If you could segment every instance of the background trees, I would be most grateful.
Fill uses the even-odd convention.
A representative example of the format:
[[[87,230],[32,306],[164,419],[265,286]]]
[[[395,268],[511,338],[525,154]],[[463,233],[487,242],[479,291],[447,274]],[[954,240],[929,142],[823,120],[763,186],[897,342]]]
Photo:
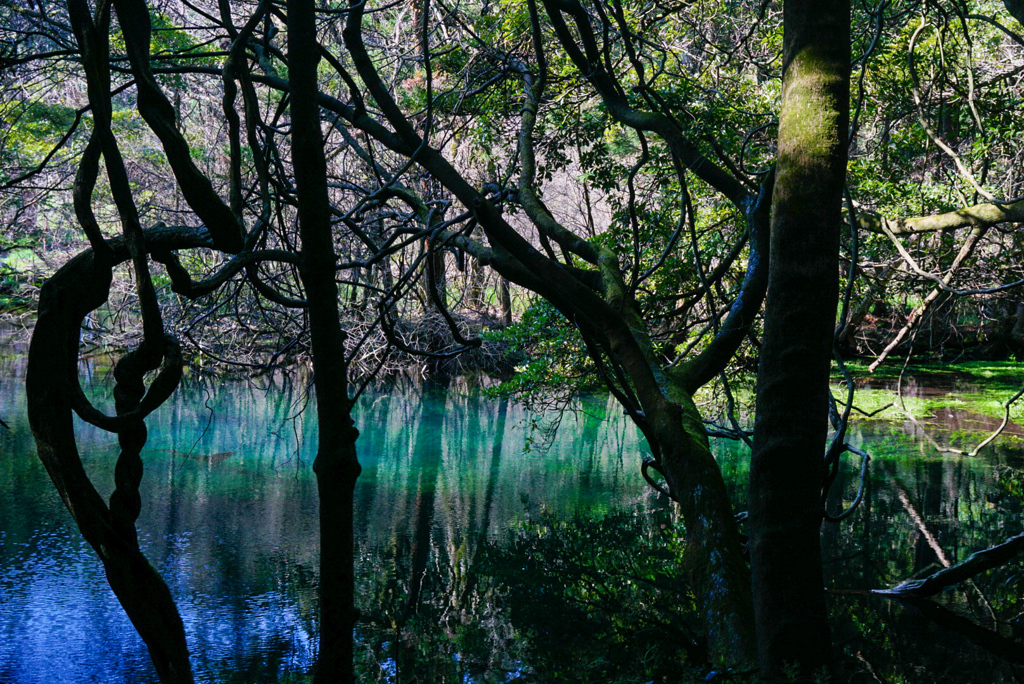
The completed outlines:
[[[800,537],[811,573],[796,589],[817,596],[813,554],[821,506],[843,444],[843,427],[825,459],[826,372],[839,290],[839,349],[884,358],[913,348],[927,328],[929,351],[1016,353],[1023,324],[1017,294],[1019,242],[1018,155],[1013,112],[1023,43],[994,5],[892,3],[821,10],[821,25],[804,25],[809,10],[795,3],[682,6],[622,2],[388,3],[102,2],[5,6],[5,102],[3,247],[39,243],[45,216],[73,216],[92,250],[55,276],[41,300],[31,383],[44,459],[88,538],[92,523],[131,547],[145,415],[177,381],[179,336],[196,356],[266,368],[305,351],[312,356],[321,416],[321,483],[323,544],[325,673],[340,677],[352,613],[345,496],[356,474],[348,371],[370,376],[389,363],[388,346],[440,362],[483,344],[475,333],[513,318],[509,282],[560,313],[599,382],[613,393],[647,438],[652,454],[642,473],[679,502],[688,535],[687,572],[696,590],[714,662],[747,664],[755,659],[749,573],[729,500],[694,396],[711,382],[731,396],[726,368],[762,358],[751,516],[756,579],[769,594],[788,580],[771,573],[789,562],[758,555],[774,546],[772,521],[799,481]],[[130,304],[143,315],[129,327],[118,417],[103,416],[78,396],[75,365],[81,321],[106,302],[116,264],[132,262]],[[106,505],[77,474],[71,410],[125,437],[117,496]],[[820,76],[835,81],[824,102],[827,145],[806,130],[793,71],[803,45],[826,51]],[[771,632],[762,620],[762,662],[769,672],[793,658],[813,669],[827,661],[825,645]],[[819,597],[796,611],[801,633],[822,634]],[[767,287],[771,289],[762,345],[759,313]],[[846,67],[854,70],[851,110],[845,104]],[[759,595],[770,617],[784,618],[778,604]],[[839,239],[841,193],[849,230]],[[162,366],[147,395],[141,380]],[[786,650],[798,640],[815,648]]]

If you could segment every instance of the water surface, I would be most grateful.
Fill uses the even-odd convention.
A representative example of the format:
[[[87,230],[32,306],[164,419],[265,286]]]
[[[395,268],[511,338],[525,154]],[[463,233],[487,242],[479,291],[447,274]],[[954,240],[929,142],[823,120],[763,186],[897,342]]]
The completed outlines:
[[[361,609],[360,664],[365,681],[404,681],[400,669],[427,668],[433,681],[546,681],[519,645],[543,627],[544,616],[525,615],[487,577],[516,577],[494,563],[522,565],[519,575],[545,589],[532,562],[545,557],[538,540],[558,533],[566,546],[588,533],[585,521],[608,517],[626,545],[657,537],[678,522],[667,502],[644,484],[638,472],[645,445],[619,408],[606,396],[585,397],[557,423],[553,414],[531,412],[509,401],[486,398],[478,389],[405,383],[367,394],[356,411],[362,474],[357,486],[356,524]],[[139,528],[144,551],[168,582],[185,622],[197,681],[302,681],[315,656],[317,559],[314,409],[303,377],[271,376],[252,381],[190,377],[170,402],[150,418]],[[1017,438],[1003,439],[976,459],[941,453],[933,446],[972,439],[964,417],[954,411],[919,420],[857,422],[850,439],[874,453],[866,502],[848,522],[825,528],[828,583],[834,597],[837,648],[878,668],[892,667],[896,651],[942,647],[951,657],[921,656],[953,681],[971,681],[970,663],[989,661],[961,638],[942,635],[893,606],[848,592],[884,587],[933,571],[1021,531],[1022,453]],[[78,534],[36,457],[24,413],[23,356],[0,357],[0,416],[10,427],[0,437],[0,682],[156,682],[144,647],[106,585],[99,561]],[[978,580],[979,596],[949,596],[949,604],[964,613],[992,614],[1013,632],[1020,576],[1019,564]],[[79,423],[80,447],[87,468],[104,496],[109,495],[117,449],[113,436]],[[715,445],[735,501],[743,508],[748,455],[742,447],[725,442]],[[843,468],[830,505],[834,513],[850,503],[858,486],[856,462]],[[98,361],[84,361],[81,373],[90,393],[99,398],[109,391],[109,370]],[[863,623],[872,610],[906,629]]]

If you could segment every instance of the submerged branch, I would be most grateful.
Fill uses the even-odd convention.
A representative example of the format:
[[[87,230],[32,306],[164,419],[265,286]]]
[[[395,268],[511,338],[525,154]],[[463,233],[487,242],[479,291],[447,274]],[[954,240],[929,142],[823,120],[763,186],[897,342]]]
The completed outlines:
[[[1007,638],[992,630],[983,627],[966,618],[955,613],[933,601],[927,599],[907,596],[896,596],[879,593],[881,595],[894,599],[917,610],[925,617],[937,625],[959,634],[978,646],[995,655],[1017,664],[1024,664],[1024,645],[1014,640]]]
[[[910,598],[924,598],[932,596],[947,588],[966,581],[983,572],[1003,565],[1024,551],[1024,533],[1011,538],[1003,543],[975,553],[962,562],[946,567],[923,579],[906,581],[890,589],[874,590],[870,593],[899,599]]]

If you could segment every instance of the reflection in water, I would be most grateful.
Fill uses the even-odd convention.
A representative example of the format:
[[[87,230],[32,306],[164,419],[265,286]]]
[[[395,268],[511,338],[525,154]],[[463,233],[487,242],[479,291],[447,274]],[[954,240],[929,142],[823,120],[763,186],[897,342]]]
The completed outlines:
[[[257,385],[243,382],[191,382],[150,419],[142,493],[144,509],[138,525],[144,551],[169,584],[184,619],[198,681],[278,681],[284,673],[304,673],[313,663],[316,639],[316,483],[310,467],[316,447],[305,384],[274,376]],[[486,400],[477,392],[448,392],[409,385],[366,397],[358,413],[363,473],[358,483],[356,526],[364,590],[382,580],[403,597],[396,624],[409,622],[436,587],[425,585],[431,564],[457,562],[467,567],[481,541],[500,538],[514,522],[543,507],[562,515],[658,505],[636,474],[640,457],[635,431],[604,397],[585,400],[547,452],[528,450],[536,417],[509,403]],[[0,529],[0,680],[23,683],[96,681],[156,681],[144,647],[106,585],[99,562],[78,535],[37,459],[24,413],[22,361],[9,357],[0,362],[0,405],[11,431],[2,431]],[[103,496],[110,496],[117,445],[112,435],[78,424],[83,460]],[[96,392],[107,385],[105,371],[89,366],[83,374]]]
[[[622,563],[602,548],[656,558],[658,540],[673,529],[674,515],[638,475],[642,449],[636,431],[607,397],[585,397],[544,451],[535,424],[541,417],[468,389],[409,385],[392,387],[363,398],[357,412],[363,473],[357,487],[358,588],[363,616],[358,637],[363,681],[473,681],[543,681],[532,673],[548,652],[530,645],[529,635],[545,632],[544,613],[565,627],[567,614],[621,636],[623,627],[599,615],[585,582],[551,597],[551,611],[526,612],[529,596],[553,590],[548,571],[588,573],[586,564],[567,565],[557,548],[593,549],[592,565],[613,578]],[[170,586],[185,622],[197,680],[215,682],[303,681],[316,650],[316,485],[311,470],[315,439],[305,383],[274,375],[256,383],[191,380],[149,423],[140,535],[144,550]],[[37,459],[25,418],[20,357],[0,357],[0,417],[11,427],[0,435],[0,643],[0,682],[152,682],[156,679],[144,647],[106,585],[99,562],[74,529]],[[828,584],[839,592],[884,587],[931,572],[1021,531],[1021,455],[1013,440],[998,443],[980,459],[940,455],[897,423],[856,423],[850,437],[875,455],[867,500],[849,522],[824,528]],[[909,611],[877,599],[837,592],[833,601],[837,644],[854,674],[926,666],[932,681],[999,680],[979,650],[929,626]],[[1005,567],[978,578],[975,588],[947,596],[946,604],[1009,633],[1018,628],[1020,577]],[[79,424],[83,459],[103,495],[110,495],[116,443],[112,436]],[[733,444],[716,445],[734,499],[743,509],[748,456]],[[677,631],[679,652],[699,653],[682,601],[680,610],[660,616]],[[839,510],[856,492],[856,463],[841,471],[829,510]],[[648,568],[643,580],[662,591],[677,580],[666,560],[664,572]],[[106,368],[83,364],[83,375],[95,390],[108,389]],[[623,596],[644,596],[632,585],[604,598],[621,613]],[[514,581],[529,581],[532,595],[509,589]],[[654,617],[635,613],[637,625]],[[585,521],[609,516],[602,526]]]

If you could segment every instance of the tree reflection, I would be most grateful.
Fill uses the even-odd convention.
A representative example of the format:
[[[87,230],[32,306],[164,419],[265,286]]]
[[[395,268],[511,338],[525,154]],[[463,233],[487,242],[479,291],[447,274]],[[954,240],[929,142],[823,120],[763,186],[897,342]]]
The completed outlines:
[[[357,491],[358,589],[362,618],[356,630],[359,682],[529,682],[702,681],[710,672],[680,569],[662,561],[676,554],[686,531],[636,475],[642,445],[621,414],[602,397],[582,398],[544,454],[526,450],[534,416],[516,404],[491,400],[465,386],[443,390],[414,382],[376,389],[361,406],[365,470]],[[178,599],[198,680],[306,682],[316,649],[316,496],[309,468],[312,427],[305,412],[304,377],[277,377],[269,387],[218,381],[217,388],[193,380],[151,420],[146,497],[152,502],[139,519],[140,543]],[[855,423],[851,438],[874,453],[864,504],[843,525],[825,528],[826,580],[841,669],[838,681],[915,683],[1013,681],[1013,670],[956,633],[944,631],[908,607],[865,593],[925,575],[1020,532],[1024,487],[1019,446],[1004,440],[984,458],[968,459],[923,448],[896,423]],[[5,609],[0,617],[0,680],[32,684],[53,681],[50,656],[58,644],[84,673],[73,684],[120,664],[111,676],[133,681],[154,681],[141,645],[119,617],[88,550],[57,542],[72,533],[36,459],[14,389],[20,369],[8,363],[10,378],[0,376],[0,405],[16,408],[0,444],[13,457],[0,460],[2,542],[0,573]],[[943,606],[1007,637],[1021,638],[1024,579],[1017,562],[974,577],[978,592],[953,590],[937,597]],[[81,435],[84,466],[99,479],[110,480],[110,438],[84,428]],[[732,496],[742,509],[747,461],[744,450],[720,445],[721,463]],[[845,509],[858,487],[857,463],[839,471],[829,510]],[[37,628],[42,614],[50,615],[45,634]],[[95,382],[104,383],[105,368],[95,368]]]

